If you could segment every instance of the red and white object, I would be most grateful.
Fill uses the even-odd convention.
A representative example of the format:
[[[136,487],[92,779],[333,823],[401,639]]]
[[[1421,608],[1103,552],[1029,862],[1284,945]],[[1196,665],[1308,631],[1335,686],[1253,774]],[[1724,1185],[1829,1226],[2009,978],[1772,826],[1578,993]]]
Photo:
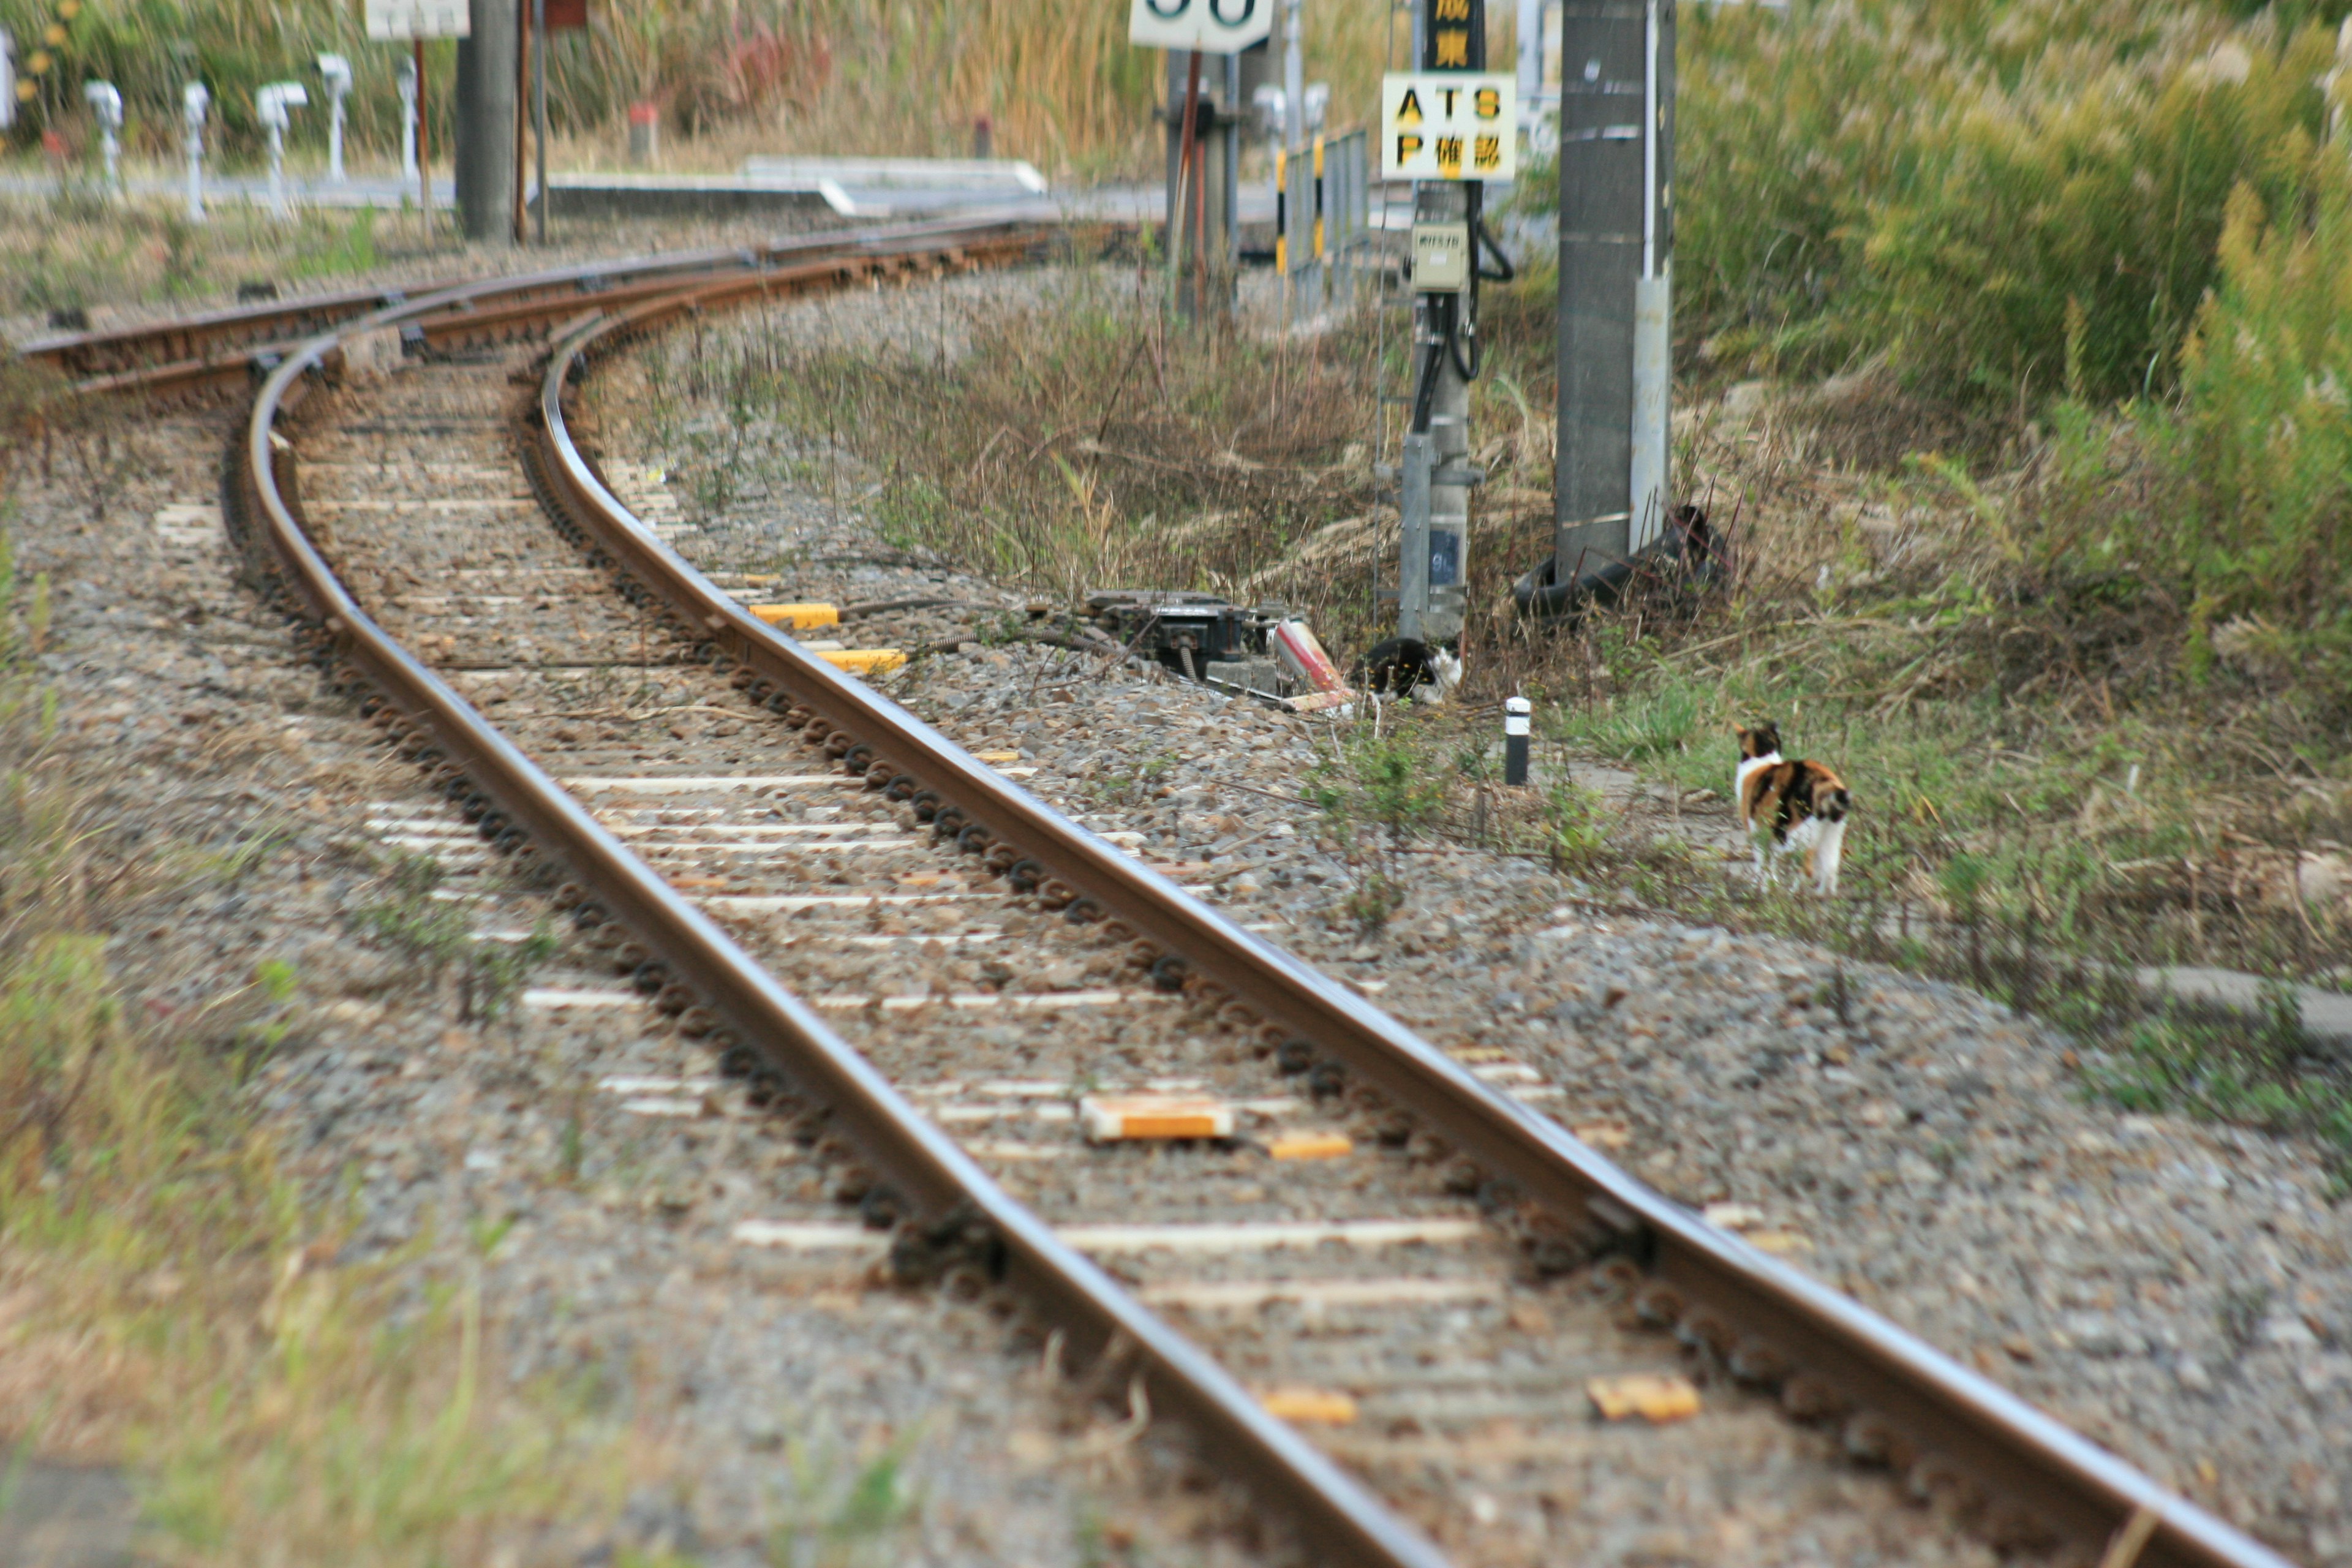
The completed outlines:
[[[1270,637],[1275,653],[1293,680],[1309,689],[1292,700],[1293,708],[1306,712],[1350,703],[1355,696],[1305,620],[1293,618],[1277,623]]]

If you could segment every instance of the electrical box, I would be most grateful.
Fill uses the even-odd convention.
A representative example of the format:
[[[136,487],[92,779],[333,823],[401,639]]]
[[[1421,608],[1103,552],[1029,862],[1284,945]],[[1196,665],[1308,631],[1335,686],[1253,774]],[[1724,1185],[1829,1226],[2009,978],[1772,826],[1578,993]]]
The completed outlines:
[[[1418,293],[1461,292],[1467,289],[1471,264],[1470,237],[1466,221],[1416,222],[1412,230],[1412,285]]]

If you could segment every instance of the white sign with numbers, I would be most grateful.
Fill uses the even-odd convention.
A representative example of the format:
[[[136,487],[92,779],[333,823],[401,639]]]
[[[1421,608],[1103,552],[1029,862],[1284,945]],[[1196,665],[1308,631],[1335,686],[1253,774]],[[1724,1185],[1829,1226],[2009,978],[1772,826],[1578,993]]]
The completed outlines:
[[[1381,177],[1391,180],[1511,181],[1516,174],[1516,80],[1508,73],[1433,72],[1388,74],[1382,79]]]
[[[1132,0],[1129,41],[1137,46],[1223,55],[1239,53],[1269,36],[1276,0]]]
[[[367,36],[372,39],[387,40],[423,38],[467,37],[470,36],[470,0],[365,0],[364,14]]]

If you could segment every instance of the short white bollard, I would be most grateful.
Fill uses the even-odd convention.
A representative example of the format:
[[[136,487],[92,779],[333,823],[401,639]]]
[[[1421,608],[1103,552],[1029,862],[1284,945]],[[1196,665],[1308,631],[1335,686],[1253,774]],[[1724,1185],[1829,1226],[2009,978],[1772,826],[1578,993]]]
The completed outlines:
[[[1511,786],[1525,786],[1528,781],[1531,716],[1531,704],[1528,700],[1516,696],[1507,700],[1505,723],[1506,739],[1505,784]]]
[[[330,180],[333,184],[345,184],[343,144],[345,121],[345,101],[352,89],[352,74],[348,60],[340,55],[321,54],[317,58],[317,66],[325,82],[331,104],[330,153]]]
[[[122,102],[118,89],[110,82],[91,80],[84,83],[84,95],[100,124],[104,184],[109,193],[121,190],[119,133],[123,123]]]
[[[269,134],[269,192],[272,212],[282,220],[289,216],[283,174],[284,133],[290,124],[290,110],[308,105],[307,91],[299,83],[288,81],[265,85],[256,95],[257,114]]]
[[[192,225],[206,222],[202,186],[202,165],[204,154],[204,132],[209,105],[209,90],[201,83],[190,82],[184,88],[184,145],[186,165],[186,217]]]
[[[417,176],[417,140],[416,132],[418,88],[415,66],[411,60],[404,59],[398,65],[396,79],[398,93],[402,106],[402,152],[404,185],[414,183]]]

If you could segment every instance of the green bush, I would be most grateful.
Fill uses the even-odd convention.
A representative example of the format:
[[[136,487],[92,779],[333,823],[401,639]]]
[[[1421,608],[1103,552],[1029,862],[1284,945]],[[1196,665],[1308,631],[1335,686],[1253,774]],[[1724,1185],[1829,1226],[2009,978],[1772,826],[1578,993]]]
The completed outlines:
[[[2317,201],[2310,222],[2300,221],[2297,203],[2281,223],[2251,185],[2235,194],[2221,247],[2222,285],[2205,307],[2182,356],[2181,393],[2177,408],[2158,416],[2158,434],[2189,499],[2168,510],[2173,551],[2202,623],[2244,615],[2249,645],[2273,637],[2272,656],[2284,664],[2316,649],[2339,661],[2352,647],[2352,182],[2338,145],[2315,163]]]

